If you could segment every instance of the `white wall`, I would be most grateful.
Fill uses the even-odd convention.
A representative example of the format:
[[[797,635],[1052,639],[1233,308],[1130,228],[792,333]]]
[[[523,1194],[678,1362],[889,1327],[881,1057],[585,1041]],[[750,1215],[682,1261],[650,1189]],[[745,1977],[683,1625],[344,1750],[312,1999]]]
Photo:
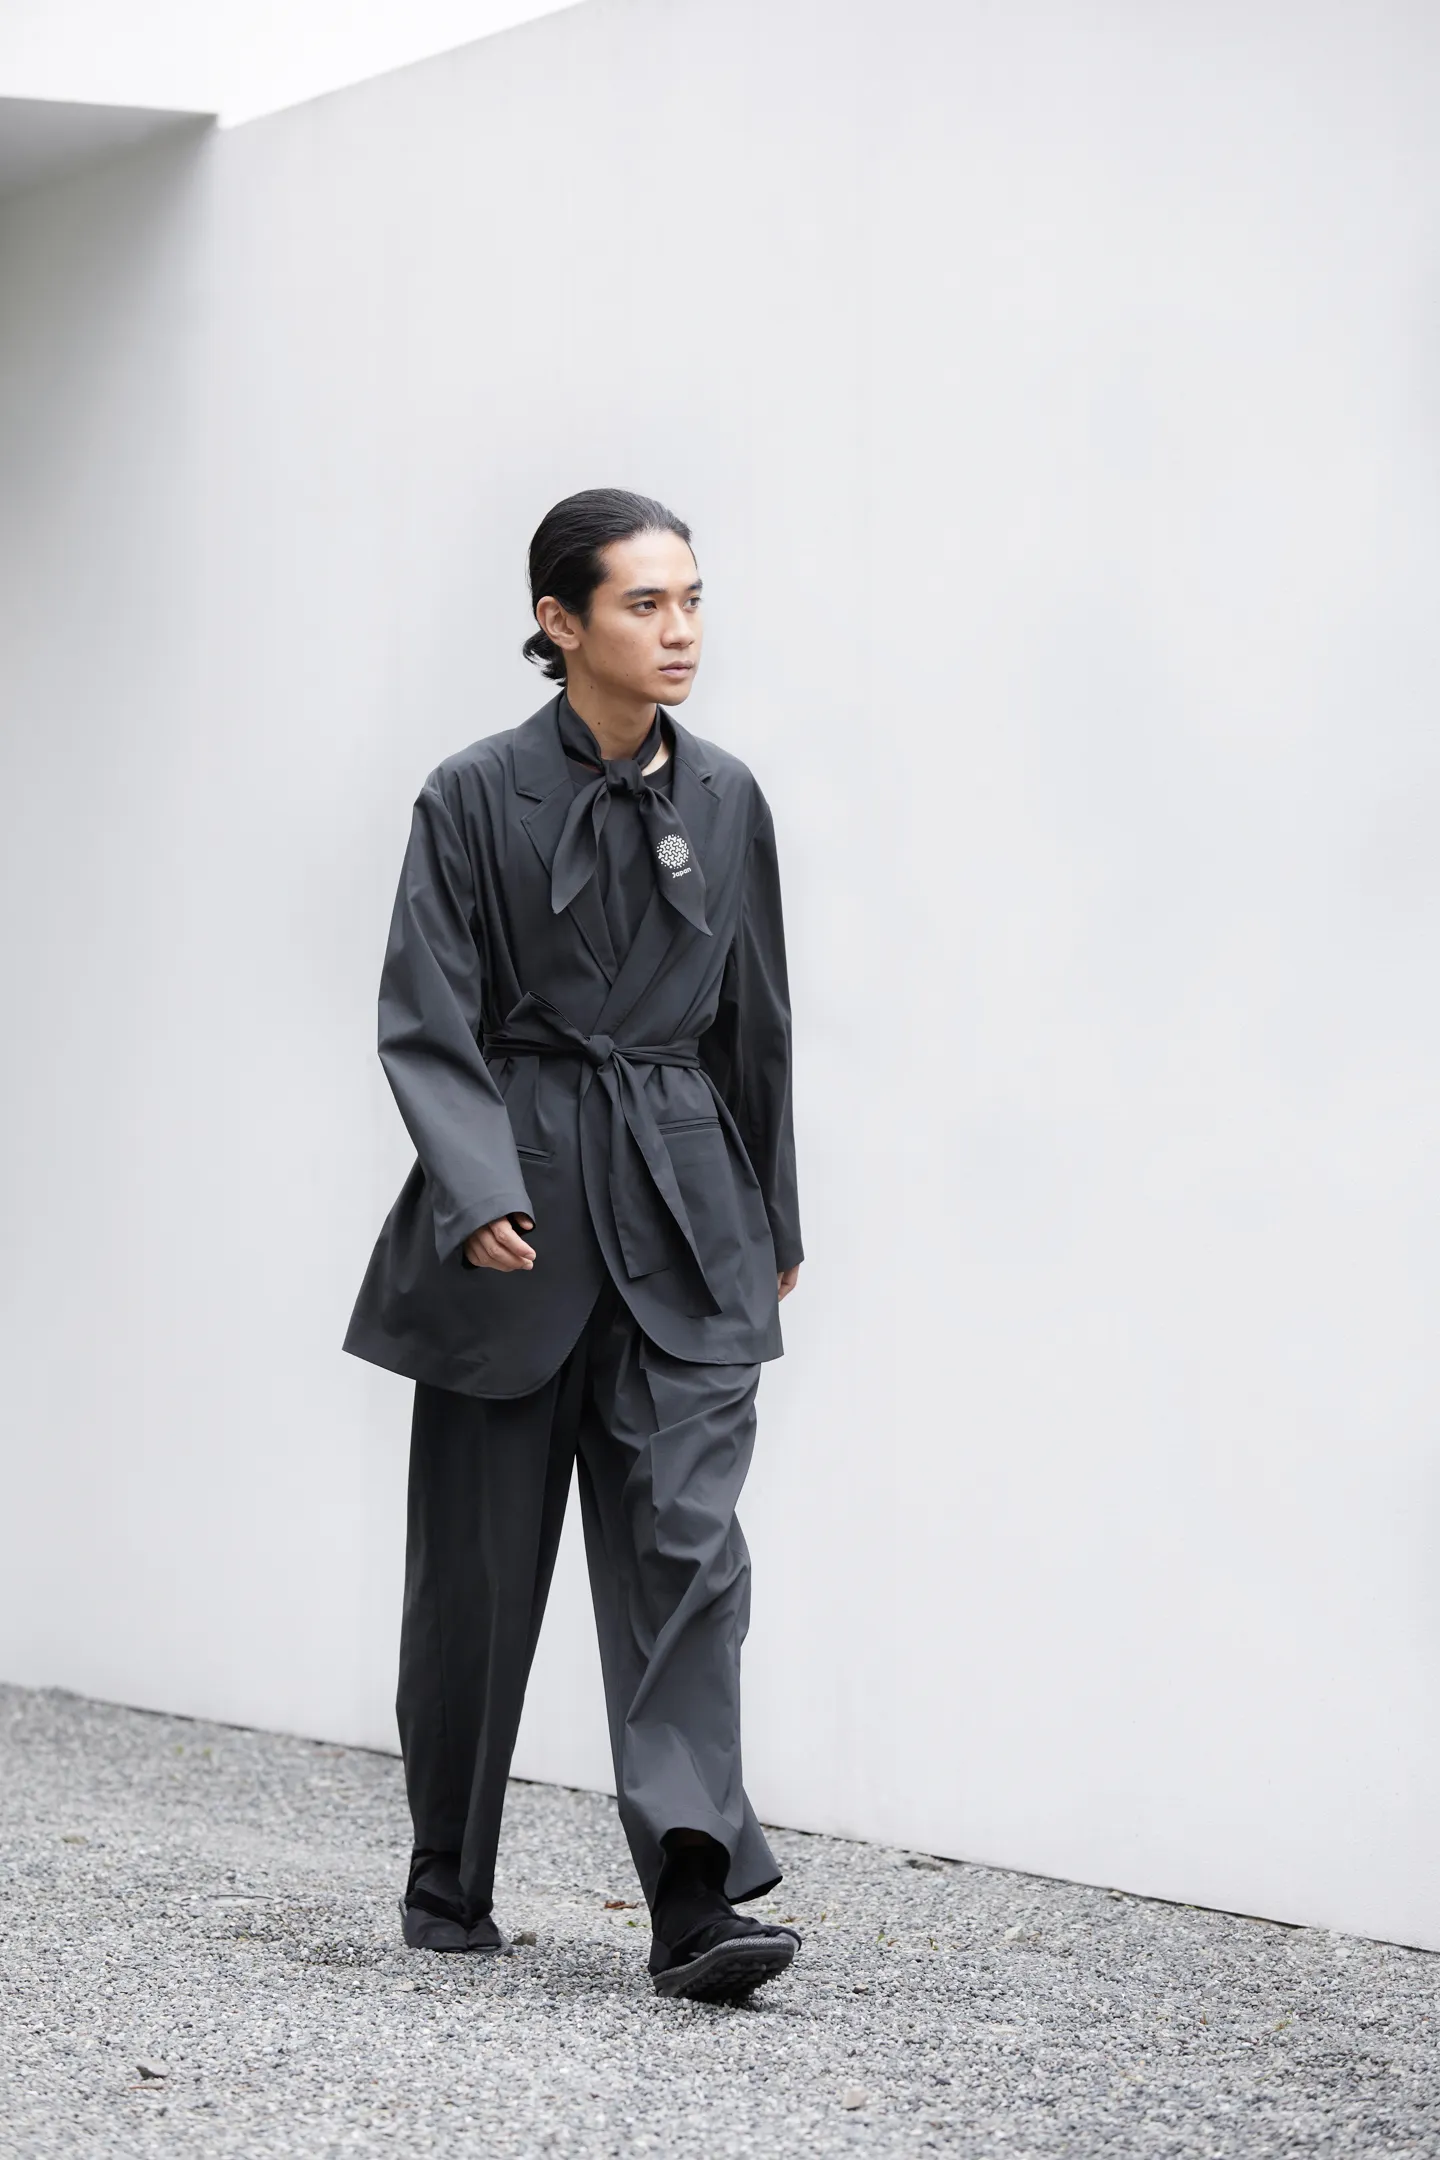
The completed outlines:
[[[373,1053],[374,987],[411,794],[439,756],[530,711],[542,688],[520,663],[525,539],[559,493],[609,479],[662,493],[695,521],[711,596],[711,657],[687,717],[752,760],[777,811],[793,958],[805,1267],[761,1394],[763,1436],[744,1515],[758,1570],[747,1674],[749,1780],[763,1816],[1440,1947],[1436,1367],[1440,1034],[1432,987],[1440,916],[1433,255],[1440,192],[1435,15],[1411,5],[1174,4],[596,0],[593,6],[314,106],[32,198],[8,218],[0,261],[6,1277],[1,1368],[10,1501],[0,1516],[0,1671],[12,1679],[390,1745],[408,1390],[337,1349],[368,1247],[408,1159]],[[573,1565],[561,1585],[520,1767],[580,1783],[605,1776],[587,1623]]]
[[[258,0],[9,0],[0,11],[0,96],[170,108],[219,114],[222,126],[242,122],[542,16],[578,0],[285,0],[282,6]]]

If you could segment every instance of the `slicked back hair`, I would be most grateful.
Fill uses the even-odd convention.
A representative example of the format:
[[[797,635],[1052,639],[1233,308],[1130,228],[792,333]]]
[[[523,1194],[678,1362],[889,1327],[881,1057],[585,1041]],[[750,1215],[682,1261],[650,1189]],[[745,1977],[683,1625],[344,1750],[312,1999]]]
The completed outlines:
[[[571,614],[587,621],[591,597],[605,578],[604,547],[649,531],[669,531],[691,545],[691,529],[661,502],[626,490],[603,488],[582,491],[565,498],[547,513],[531,541],[528,562],[532,609],[541,597],[552,596]],[[565,655],[543,630],[537,629],[521,649],[553,682],[566,680]]]

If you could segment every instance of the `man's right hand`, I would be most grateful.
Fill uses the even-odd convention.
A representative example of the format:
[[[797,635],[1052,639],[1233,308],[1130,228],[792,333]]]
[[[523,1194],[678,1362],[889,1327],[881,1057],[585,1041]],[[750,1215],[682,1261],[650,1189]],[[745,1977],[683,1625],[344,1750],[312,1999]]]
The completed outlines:
[[[472,1233],[464,1245],[465,1256],[473,1267],[485,1267],[508,1271],[532,1268],[535,1257],[534,1249],[524,1241],[513,1224],[517,1223],[525,1230],[533,1229],[533,1218],[517,1213],[512,1224],[511,1217],[503,1216]]]

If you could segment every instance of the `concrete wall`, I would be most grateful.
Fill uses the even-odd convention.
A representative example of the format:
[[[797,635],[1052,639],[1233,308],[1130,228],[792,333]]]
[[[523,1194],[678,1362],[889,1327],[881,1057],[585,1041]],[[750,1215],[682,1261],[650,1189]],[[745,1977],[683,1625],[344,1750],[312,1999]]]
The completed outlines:
[[[749,1780],[764,1817],[1440,1946],[1436,1409],[1440,1073],[1435,341],[1437,23],[1420,5],[1174,4],[593,0],[593,5],[317,105],[29,199],[8,217],[1,256],[5,1292],[0,1384],[9,1498],[0,1520],[0,1672],[169,1708],[390,1745],[408,1390],[337,1350],[364,1258],[408,1158],[373,1052],[374,986],[411,795],[437,758],[540,702],[522,662],[524,541],[559,493],[612,479],[666,495],[695,522],[711,597],[711,655],[687,717],[752,760],[777,812],[793,955],[805,1268],[761,1395],[763,1435],[744,1518],[758,1567],[747,1682]],[[526,1774],[597,1784],[606,1776],[587,1617],[569,1555],[519,1763]]]

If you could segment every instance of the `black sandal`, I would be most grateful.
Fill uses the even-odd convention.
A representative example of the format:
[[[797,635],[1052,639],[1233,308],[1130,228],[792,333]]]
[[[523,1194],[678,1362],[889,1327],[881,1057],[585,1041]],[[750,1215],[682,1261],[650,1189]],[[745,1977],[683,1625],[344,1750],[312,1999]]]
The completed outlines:
[[[706,1922],[672,1947],[655,1938],[649,1968],[657,1993],[667,1997],[717,2003],[737,2003],[790,1967],[802,1940],[792,1928],[763,1925],[734,1913],[725,1919]]]
[[[407,1890],[400,1900],[403,1939],[409,1947],[445,1953],[470,1953],[513,1954],[513,1947],[490,1914],[467,1923],[459,1901],[458,1862],[451,1864],[452,1857],[421,1850],[413,1854]],[[443,1889],[416,1883],[422,1871],[448,1888],[450,1875],[455,1875],[455,1896],[446,1896]]]

